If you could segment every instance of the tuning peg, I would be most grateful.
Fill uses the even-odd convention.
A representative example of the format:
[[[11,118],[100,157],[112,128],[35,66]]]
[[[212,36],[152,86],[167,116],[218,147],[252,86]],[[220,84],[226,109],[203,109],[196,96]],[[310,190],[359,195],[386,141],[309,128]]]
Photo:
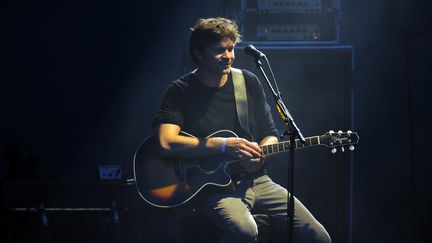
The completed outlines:
[[[335,132],[332,130],[331,130],[327,133],[332,134]]]
[[[349,150],[352,151],[356,148],[352,145],[350,147],[349,145]]]
[[[336,148],[332,148],[331,151],[332,154],[334,154],[338,151],[337,150]]]
[[[347,132],[348,135],[351,135],[353,133],[351,132],[353,131],[349,130]]]
[[[345,152],[345,149],[342,145],[341,150],[343,152]]]
[[[339,130],[338,133],[339,135],[343,133],[343,131]]]

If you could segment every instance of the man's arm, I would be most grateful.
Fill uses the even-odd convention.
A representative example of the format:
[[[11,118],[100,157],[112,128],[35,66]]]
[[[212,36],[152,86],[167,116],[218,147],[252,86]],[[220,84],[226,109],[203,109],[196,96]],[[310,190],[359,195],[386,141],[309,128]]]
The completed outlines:
[[[180,126],[173,124],[160,124],[157,133],[162,156],[166,156],[182,158],[190,158],[211,155],[221,153],[223,152],[229,155],[236,158],[252,159],[261,158],[261,150],[257,144],[248,141],[242,138],[229,138],[215,137],[204,139],[200,139],[192,137],[184,136],[180,134],[181,129]],[[223,151],[223,147],[225,147]]]

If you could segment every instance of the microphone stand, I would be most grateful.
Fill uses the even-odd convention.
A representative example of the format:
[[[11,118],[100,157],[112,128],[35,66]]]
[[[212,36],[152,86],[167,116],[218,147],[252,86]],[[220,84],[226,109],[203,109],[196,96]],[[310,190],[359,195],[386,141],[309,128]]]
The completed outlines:
[[[294,207],[294,152],[296,145],[296,138],[297,136],[303,145],[306,142],[303,136],[285,105],[281,97],[279,90],[276,92],[269,80],[263,69],[262,64],[259,58],[255,58],[255,63],[257,67],[261,72],[269,87],[272,92],[275,102],[277,110],[283,121],[287,125],[288,129],[287,133],[290,137],[289,159],[288,162],[288,178],[289,176],[288,185],[288,213],[287,211],[289,221],[287,226],[288,228],[288,242],[293,242],[293,229]],[[277,82],[273,76],[273,80],[277,87]],[[263,57],[267,60],[265,56]]]

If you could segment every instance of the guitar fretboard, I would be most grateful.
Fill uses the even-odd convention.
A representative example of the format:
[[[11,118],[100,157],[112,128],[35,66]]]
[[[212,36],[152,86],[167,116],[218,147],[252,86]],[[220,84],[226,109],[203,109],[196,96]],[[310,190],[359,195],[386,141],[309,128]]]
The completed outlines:
[[[277,143],[268,145],[260,146],[263,155],[267,155],[277,153],[288,151],[289,151],[290,145],[290,141],[285,141]],[[305,138],[306,141],[303,145],[299,139],[295,139],[295,149],[297,149],[321,144],[320,143],[320,136],[315,136],[311,137]]]

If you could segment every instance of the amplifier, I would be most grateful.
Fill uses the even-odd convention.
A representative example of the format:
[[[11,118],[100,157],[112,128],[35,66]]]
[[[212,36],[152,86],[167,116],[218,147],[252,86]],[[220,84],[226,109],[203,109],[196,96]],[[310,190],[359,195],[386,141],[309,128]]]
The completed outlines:
[[[221,8],[225,16],[236,19],[239,25],[244,41],[251,42],[257,41],[282,42],[287,42],[287,44],[295,44],[292,42],[304,42],[300,44],[317,44],[321,43],[332,44],[337,44],[339,40],[340,21],[339,0],[243,0],[239,6],[232,4],[227,4],[230,0],[225,0]],[[238,7],[238,11],[232,10]]]
[[[258,12],[262,14],[270,14],[274,13],[281,14],[308,14],[321,13],[323,6],[323,1],[325,5],[332,1],[318,0],[258,0]]]
[[[257,26],[257,35],[258,39],[263,40],[284,40],[305,41],[309,40],[310,41],[316,41],[320,39],[320,26],[317,24],[303,24],[275,23],[265,24],[259,23]]]

